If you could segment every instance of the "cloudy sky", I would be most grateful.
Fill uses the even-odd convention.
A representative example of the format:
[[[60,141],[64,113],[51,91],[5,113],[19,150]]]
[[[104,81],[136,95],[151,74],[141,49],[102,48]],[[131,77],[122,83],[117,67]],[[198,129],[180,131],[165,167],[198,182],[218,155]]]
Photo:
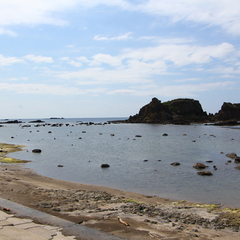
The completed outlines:
[[[177,98],[192,98],[200,101],[204,110],[208,113],[214,113],[219,110],[224,102],[239,103],[240,75],[240,0],[33,0],[0,0],[0,118],[88,117],[128,117],[137,113],[142,106],[150,102],[152,98],[156,97],[163,102]]]

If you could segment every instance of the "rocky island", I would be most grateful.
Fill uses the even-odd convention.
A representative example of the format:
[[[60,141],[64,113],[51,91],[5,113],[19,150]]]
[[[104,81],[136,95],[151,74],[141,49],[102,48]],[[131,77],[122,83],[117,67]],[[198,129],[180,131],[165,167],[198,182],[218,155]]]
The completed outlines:
[[[214,122],[221,125],[237,125],[240,120],[240,103],[228,103],[224,102],[222,106],[220,111],[214,115],[212,114],[208,114],[203,110],[201,105],[199,101],[197,100],[185,98],[176,99],[166,102],[162,102],[155,97],[154,97],[150,103],[142,107],[139,111],[139,113],[133,116],[130,116],[128,120],[125,121],[128,123],[150,123],[173,124],[180,124],[201,123]]]

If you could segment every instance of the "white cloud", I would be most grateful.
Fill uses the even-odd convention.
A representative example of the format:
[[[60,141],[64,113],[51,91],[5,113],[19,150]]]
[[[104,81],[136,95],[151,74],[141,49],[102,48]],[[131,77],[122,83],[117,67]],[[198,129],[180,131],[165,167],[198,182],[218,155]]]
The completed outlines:
[[[4,57],[1,53],[0,55],[0,66],[8,66],[16,63],[20,63],[25,62],[21,59],[16,57]]]
[[[0,35],[3,34],[11,36],[15,36],[14,37],[18,35],[14,32],[10,30],[7,30],[3,28],[0,28]]]
[[[81,67],[82,65],[82,63],[81,62],[71,61],[70,60],[69,64],[76,67]]]
[[[210,72],[217,74],[234,74],[239,75],[240,73],[240,67],[236,67],[236,68],[232,66],[217,66],[217,67],[209,69],[209,73]]]
[[[40,63],[43,62],[48,63],[52,63],[53,61],[52,57],[44,57],[40,55],[36,56],[31,54],[27,55],[24,57],[24,58],[30,61],[32,61],[36,63]]]
[[[180,82],[178,83],[185,82],[192,82],[199,81],[202,79],[200,78],[187,78],[185,79],[180,79],[174,81],[176,82]]]
[[[63,61],[69,61],[69,57],[61,57],[60,60]]]
[[[129,89],[117,89],[109,91],[108,94],[132,95],[139,96],[157,96],[173,98],[183,97],[196,97],[197,92],[205,92],[213,90],[230,88],[228,89],[230,89],[236,85],[234,84],[236,83],[227,81],[227,82],[204,83],[194,84],[172,85],[163,86],[159,85],[149,85],[138,88],[139,87],[132,87]]]
[[[0,1],[0,25],[5,26],[9,25],[26,24],[30,25],[41,24],[45,24],[58,25],[63,26],[67,24],[67,21],[62,20],[56,17],[52,17],[51,15],[56,12],[60,12],[65,11],[70,8],[76,5],[76,1],[72,0],[60,0],[56,1],[40,0],[33,0],[35,1],[27,0],[23,0],[19,1],[13,0],[9,0],[7,1]]]
[[[91,61],[89,60],[88,59],[88,58],[84,56],[80,56],[82,57],[77,57],[76,60],[87,63]]]
[[[29,79],[26,77],[22,77],[18,78],[11,78],[7,80],[12,81],[20,81],[22,80],[25,81]]]
[[[134,50],[130,49],[125,51],[122,58],[126,58],[141,59],[146,62],[147,61],[153,61],[157,59],[161,59],[165,61],[169,61],[178,66],[182,66],[192,64],[194,63],[197,64],[207,63],[211,61],[212,58],[221,58],[225,57],[230,53],[234,51],[234,46],[228,43],[223,43],[218,45],[212,46],[196,46],[186,45],[166,44],[160,45],[156,47],[152,47]]]
[[[157,36],[143,36],[138,39],[139,40],[144,40],[156,42],[158,44],[183,44],[190,43],[194,42],[194,39],[192,38],[169,38]]]
[[[128,33],[115,37],[109,37],[111,38],[107,37],[102,37],[99,35],[95,36],[94,39],[94,40],[103,41],[107,40],[111,41],[116,40],[118,41],[123,40],[132,39],[132,37],[130,36],[132,33],[133,32],[128,32]]]
[[[86,93],[82,90],[76,87],[72,87],[59,85],[36,84],[26,84],[20,83],[22,84],[17,84],[1,83],[0,86],[0,90],[14,91],[14,92],[22,94],[41,94],[60,95],[75,95],[84,94]]]
[[[227,59],[228,55],[234,52],[234,48],[231,44],[223,43],[222,44],[210,46],[201,46],[165,44],[154,47],[143,48],[139,49],[127,49],[117,56],[112,56],[108,54],[98,54],[93,56],[91,61],[84,57],[76,58],[84,62],[88,63],[89,67],[78,71],[70,71],[60,72],[55,75],[58,78],[73,80],[80,85],[104,84],[129,83],[135,83],[153,82],[152,77],[154,76],[166,74],[172,74],[174,73],[169,71],[170,66],[183,72],[182,66],[186,66],[194,64],[195,68],[192,68],[191,71],[199,71],[201,65],[209,64],[214,59],[220,60],[224,59],[224,61]],[[205,71],[203,67],[201,71]],[[198,67],[196,69],[196,63]],[[103,63],[108,65],[103,65]]]
[[[196,0],[192,1],[186,0],[147,0],[143,1],[117,0],[108,1],[106,0],[93,0],[89,1],[83,0],[60,0],[56,1],[42,0],[24,0],[18,1],[14,0],[0,1],[0,26],[5,26],[23,24],[27,25],[46,24],[64,26],[68,24],[68,21],[57,17],[58,13],[62,13],[72,9],[77,9],[92,8],[101,5],[120,8],[120,9],[130,11],[141,12],[152,15],[169,17],[173,23],[180,22],[191,22],[208,26],[216,26],[220,27],[227,32],[236,35],[240,35],[240,3],[236,0]],[[117,37],[109,37],[95,36],[95,40],[121,40],[130,38],[131,33],[127,33]],[[7,34],[15,34],[12,32],[4,32]]]
[[[236,35],[240,35],[240,14],[239,16],[240,9],[240,5],[238,1],[234,0],[210,0],[197,0],[193,1],[185,0],[160,0],[162,1],[154,0],[149,0],[139,4],[135,6],[135,10],[159,16],[166,16],[170,18],[174,22],[180,22],[178,21],[187,22],[193,22],[202,24],[210,26],[219,26],[226,31],[232,34]],[[132,5],[131,9],[134,10]]]
[[[101,63],[105,63],[110,65],[113,66],[120,66],[121,64],[121,59],[118,57],[114,57],[108,54],[98,54],[93,56],[93,61],[89,64],[92,66],[100,65]]]

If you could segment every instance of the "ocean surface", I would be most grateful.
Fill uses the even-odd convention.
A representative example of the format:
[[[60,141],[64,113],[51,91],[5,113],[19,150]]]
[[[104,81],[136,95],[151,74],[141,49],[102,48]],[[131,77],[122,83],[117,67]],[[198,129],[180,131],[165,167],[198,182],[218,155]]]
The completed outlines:
[[[203,124],[183,125],[139,124],[103,124],[110,120],[120,120],[125,118],[101,118],[87,119],[80,118],[76,119],[41,119],[50,125],[44,125],[28,122],[34,119],[24,119],[22,124],[4,124],[0,129],[0,142],[25,145],[24,151],[10,154],[8,156],[31,161],[23,166],[34,169],[37,173],[57,179],[104,186],[135,192],[180,200],[187,200],[215,204],[219,203],[233,207],[240,207],[240,171],[234,168],[239,165],[233,162],[226,164],[229,159],[225,155],[233,152],[240,155],[240,127],[207,126]],[[199,176],[193,166],[197,162],[204,163],[213,174],[212,176]],[[39,154],[31,152],[34,148],[39,148],[43,151]],[[62,123],[62,127],[52,127],[53,123]],[[101,164],[109,164],[110,168],[101,168]],[[179,162],[180,166],[171,166],[172,162]],[[90,121],[98,124],[87,125]],[[162,136],[165,132],[169,136]],[[215,164],[217,170],[212,169]],[[24,127],[27,123],[31,126]],[[207,164],[206,161],[214,161]]]

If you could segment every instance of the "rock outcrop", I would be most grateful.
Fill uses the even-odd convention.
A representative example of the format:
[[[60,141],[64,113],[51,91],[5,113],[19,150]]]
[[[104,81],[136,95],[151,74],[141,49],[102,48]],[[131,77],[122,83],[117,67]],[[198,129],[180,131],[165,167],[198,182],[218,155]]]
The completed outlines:
[[[216,121],[223,121],[236,120],[234,121],[240,120],[240,103],[235,103],[233,104],[228,102],[224,102],[222,106],[220,111],[217,113],[216,113],[214,117]]]
[[[123,121],[129,123],[150,123],[173,124],[179,124],[202,123],[208,123],[216,125],[236,125],[240,124],[240,103],[228,103],[224,102],[219,113],[206,115],[208,114],[202,109],[202,107],[198,100],[184,98],[172,100],[167,102],[162,102],[156,98],[152,98],[151,102],[140,109],[139,113],[133,116],[130,116],[128,120]]]
[[[140,109],[139,113],[133,116],[130,116],[127,122],[132,123],[163,123],[184,124],[188,124],[191,122],[202,122],[207,120],[207,114],[203,110],[201,105],[198,100],[190,99],[177,99],[163,103],[159,100],[157,98],[153,98],[151,102]]]

